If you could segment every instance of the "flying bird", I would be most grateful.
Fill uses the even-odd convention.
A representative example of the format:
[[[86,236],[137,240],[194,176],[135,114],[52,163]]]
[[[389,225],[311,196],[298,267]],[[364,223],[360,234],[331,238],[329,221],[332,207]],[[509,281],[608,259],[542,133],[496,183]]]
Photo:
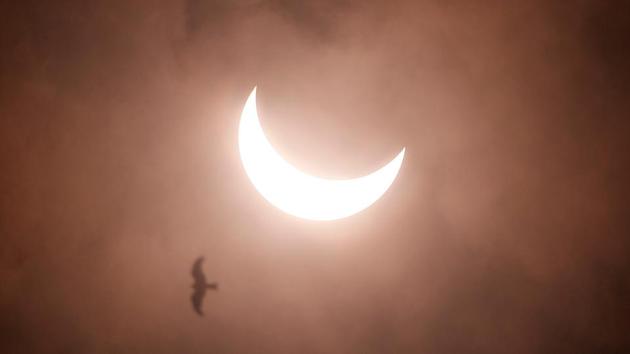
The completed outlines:
[[[207,283],[206,278],[201,267],[204,259],[203,257],[199,257],[194,263],[192,269],[192,274],[194,281],[192,287],[194,290],[191,299],[194,310],[201,316],[203,316],[203,313],[201,309],[202,302],[205,295],[208,289],[218,290],[218,284],[215,282],[211,283]]]

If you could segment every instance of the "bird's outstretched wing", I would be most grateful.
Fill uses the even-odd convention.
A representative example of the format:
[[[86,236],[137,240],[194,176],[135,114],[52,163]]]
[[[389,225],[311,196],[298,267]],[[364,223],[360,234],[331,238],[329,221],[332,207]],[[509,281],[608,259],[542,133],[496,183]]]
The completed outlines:
[[[204,259],[203,257],[199,257],[194,263],[193,266],[191,274],[192,274],[194,281],[195,285],[200,284],[204,284],[206,283],[206,279],[205,275],[204,275],[201,267]]]
[[[191,301],[194,309],[200,316],[203,316],[203,311],[202,313],[201,307],[203,300],[205,294],[207,290],[202,288],[197,288],[193,293],[191,297]]]

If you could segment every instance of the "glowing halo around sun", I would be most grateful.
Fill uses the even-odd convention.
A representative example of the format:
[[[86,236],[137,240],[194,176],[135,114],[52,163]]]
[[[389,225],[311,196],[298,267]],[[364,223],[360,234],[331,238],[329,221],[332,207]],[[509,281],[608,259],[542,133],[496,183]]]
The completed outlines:
[[[316,220],[333,220],[350,216],[370,206],[386,192],[396,178],[402,164],[405,152],[404,147],[397,156],[386,165],[372,173],[358,178],[341,180],[319,178],[302,172],[283,159],[266,138],[259,121],[256,105],[256,88],[254,88],[246,102],[242,112],[239,128],[239,146],[240,156],[246,173],[258,192],[269,202],[286,213],[305,219]]]

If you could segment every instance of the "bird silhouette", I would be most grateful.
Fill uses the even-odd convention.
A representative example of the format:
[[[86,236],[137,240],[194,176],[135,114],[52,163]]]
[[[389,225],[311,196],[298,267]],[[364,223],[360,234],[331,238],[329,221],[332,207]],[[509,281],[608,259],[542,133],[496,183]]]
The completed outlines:
[[[201,267],[204,259],[203,257],[199,257],[194,263],[192,269],[192,276],[194,280],[192,287],[194,290],[191,299],[192,304],[196,313],[203,317],[203,313],[201,309],[203,299],[208,289],[214,290],[218,290],[218,284],[215,282],[211,283],[207,283],[206,278]]]

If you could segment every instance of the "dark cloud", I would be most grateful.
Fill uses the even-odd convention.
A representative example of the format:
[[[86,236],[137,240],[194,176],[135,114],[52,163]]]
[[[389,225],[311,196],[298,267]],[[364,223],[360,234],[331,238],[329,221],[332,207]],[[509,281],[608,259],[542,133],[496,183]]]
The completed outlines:
[[[621,1],[610,1],[602,4],[590,4],[587,14],[584,15],[585,19],[583,29],[590,50],[599,66],[606,76],[602,78],[606,83],[611,84],[611,89],[618,90],[620,94],[627,90],[630,77],[630,65],[626,59],[630,56],[630,49],[627,45],[627,39],[626,35],[630,30],[630,22],[627,21],[630,16],[630,6],[627,2]]]
[[[193,34],[201,30],[211,28],[212,31],[225,31],[225,26],[238,21],[248,15],[272,14],[285,21],[308,38],[313,38],[321,40],[335,40],[333,34],[350,10],[357,7],[346,1],[330,1],[309,2],[290,0],[243,0],[239,1],[229,0],[188,0],[186,4],[186,27],[189,34]]]
[[[621,353],[629,350],[628,263],[628,120],[628,8],[622,1],[535,2],[499,1],[458,2],[292,1],[158,1],[56,2],[26,1],[0,4],[3,21],[0,42],[0,350],[9,353],[196,353],[386,353]],[[259,197],[242,172],[235,143],[239,111],[252,85],[259,85],[259,106],[265,130],[283,154],[301,168],[330,177],[358,176],[389,159],[404,145],[408,155],[398,180],[381,201],[357,216],[334,223],[307,223],[281,214]],[[189,306],[191,262],[203,253],[207,276],[220,282],[221,290],[206,297],[204,320],[196,317]]]

